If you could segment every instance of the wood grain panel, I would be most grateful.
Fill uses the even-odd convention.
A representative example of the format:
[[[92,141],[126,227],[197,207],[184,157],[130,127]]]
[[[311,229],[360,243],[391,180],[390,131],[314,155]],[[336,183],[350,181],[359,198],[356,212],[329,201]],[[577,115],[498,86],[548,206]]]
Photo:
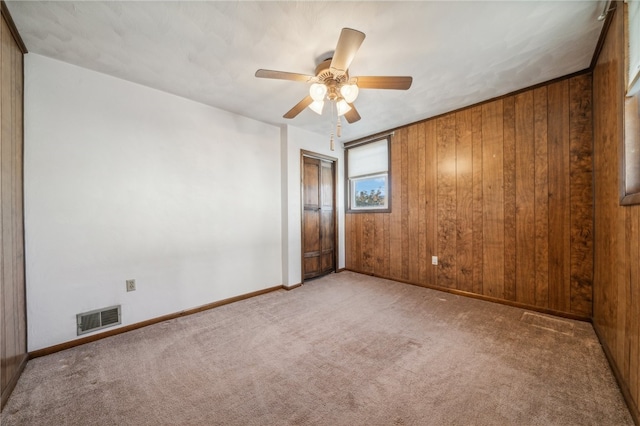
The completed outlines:
[[[630,359],[629,368],[629,386],[631,395],[636,404],[640,397],[640,294],[636,291],[640,282],[640,262],[628,261],[629,269],[629,298],[626,302],[628,303],[627,330],[629,345],[629,355]],[[628,240],[627,246],[629,247],[628,252],[627,259],[640,259],[640,215],[637,210],[627,209],[626,214],[628,219],[627,226],[627,234],[632,237]]]
[[[379,228],[376,227],[376,244],[381,247],[380,253],[382,258],[377,263],[377,267],[376,274],[385,277],[389,277],[389,214],[385,214],[380,215],[376,215],[376,225],[380,220],[381,224]]]
[[[622,140],[621,106],[619,101],[624,75],[617,56],[622,48],[622,25],[619,14],[615,13],[614,23],[610,28],[603,50],[594,71],[594,143],[594,165],[594,174],[598,180],[594,188],[596,244],[594,248],[594,256],[597,261],[594,267],[594,282],[600,284],[594,286],[594,323],[602,339],[611,350],[616,346],[616,334],[617,290],[611,286],[617,282],[614,278],[614,265],[610,262],[602,262],[597,260],[608,258],[615,249],[614,232],[616,216],[617,193],[613,194],[609,187],[616,184],[618,166],[618,141]],[[597,236],[607,236],[601,239]]]
[[[408,258],[409,262],[408,269],[408,280],[412,282],[420,282],[420,267],[419,248],[420,244],[419,237],[419,213],[420,209],[419,200],[419,158],[417,125],[412,125],[407,127],[407,152],[408,154],[406,167],[408,171],[408,196],[408,232]]]
[[[18,46],[6,21],[6,8],[3,3],[0,24],[0,220],[1,227],[0,236],[0,334],[0,373],[1,407],[5,404],[27,360],[24,260],[22,154],[23,139],[22,132],[23,75],[22,70],[23,53]]]
[[[534,237],[534,254],[535,269],[534,294],[534,305],[546,307],[549,302],[548,286],[549,280],[549,217],[548,196],[549,190],[547,128],[547,86],[533,90],[534,102],[534,166],[535,170],[534,183],[534,220],[535,224]]]
[[[374,246],[375,260],[372,265],[353,270],[368,272],[372,266],[374,274],[415,284],[476,294],[507,302],[511,301],[542,310],[586,317],[590,304],[588,294],[591,289],[593,277],[588,260],[577,262],[594,254],[588,222],[593,216],[593,203],[589,187],[594,172],[586,163],[592,155],[590,126],[589,73],[560,80],[480,105],[460,110],[396,130],[392,147],[392,213],[372,213],[371,222],[361,223],[362,219],[350,219],[346,226],[358,228],[356,232],[347,232],[348,236],[358,238],[362,245],[369,234],[362,235],[362,229],[376,228],[374,242],[387,238],[389,248],[384,261],[379,258],[383,250]],[[355,259],[363,250],[354,242],[349,251]],[[439,266],[431,266],[431,256],[439,256]],[[377,229],[387,220],[388,224],[380,236]]]
[[[568,81],[564,80],[548,86],[548,135],[549,169],[549,260],[550,264],[549,279],[549,306],[560,311],[570,311],[570,209],[569,154],[570,150]]]
[[[535,150],[534,127],[534,91],[528,91],[515,97],[516,154],[516,186],[515,190],[516,208],[516,228],[515,232],[517,301],[530,305],[536,305],[536,270],[535,266],[536,256],[535,238],[531,238],[535,233],[535,159]]]
[[[12,133],[13,124],[12,111],[13,96],[11,88],[12,83],[11,79],[12,69],[11,40],[8,26],[3,25],[1,29],[0,48],[0,80],[2,84],[2,90],[0,98],[0,110],[2,114],[0,125],[0,160],[0,195],[2,210],[0,222],[1,226],[1,241],[2,257],[0,267],[2,281],[3,311],[8,311],[9,317],[4,320],[7,325],[3,331],[4,352],[2,356],[2,387],[6,387],[11,376],[10,372],[15,371],[16,349],[15,343],[17,330],[13,323],[13,317],[15,309],[16,288],[14,284],[13,226],[14,192],[13,188],[15,179],[13,158],[14,152]]]
[[[455,114],[456,118],[456,232],[456,289],[472,292],[473,288],[473,167],[473,137],[472,112],[469,108]]]
[[[320,182],[319,178],[320,176],[319,171],[320,165],[319,160],[305,159],[305,166],[303,170],[304,176],[303,175],[304,187],[303,193],[304,195],[304,205],[308,206],[316,209],[320,207],[320,196],[318,189]]]
[[[373,265],[372,274],[377,275],[382,275],[382,270],[384,263],[385,250],[384,243],[385,236],[384,225],[384,214],[371,214],[371,223],[373,235],[373,240],[374,248],[373,246],[372,267]]]
[[[471,109],[472,121],[472,172],[473,186],[472,229],[473,235],[472,239],[473,251],[473,287],[472,291],[477,294],[483,294],[483,198],[483,160],[482,137],[482,111],[481,107],[476,107]]]
[[[402,279],[402,206],[403,208],[401,184],[404,172],[402,166],[402,140],[398,136],[398,132],[392,137],[391,148],[391,171],[392,201],[392,210],[390,214],[390,228],[389,232],[390,244],[390,278]]]
[[[483,291],[485,295],[498,298],[504,298],[504,222],[503,157],[503,100],[493,102],[482,105],[483,165]]]
[[[383,239],[384,249],[384,254],[385,258],[382,264],[382,268],[379,275],[385,277],[390,277],[390,263],[391,257],[390,234],[390,227],[391,219],[390,214],[386,213],[383,215],[384,221],[384,227],[382,232],[384,233]]]
[[[625,117],[625,69],[622,2],[615,2],[617,6],[593,73],[593,127],[594,131],[593,172],[595,218],[593,232],[594,269],[593,294],[593,323],[632,414],[637,424],[640,422],[639,402],[640,394],[640,350],[639,346],[640,300],[640,206],[621,206],[619,202],[619,175],[624,137],[624,129],[631,117]]]
[[[437,267],[431,264],[431,256],[437,255],[437,231],[438,227],[437,218],[437,128],[435,120],[431,120],[424,123],[425,145],[425,156],[426,166],[425,181],[426,209],[425,224],[427,239],[427,245],[426,249],[427,255],[425,262],[427,265],[427,272],[426,283],[433,286],[438,286],[437,273]]]
[[[335,270],[335,261],[336,257],[335,244],[335,211],[334,206],[335,202],[334,197],[335,188],[334,175],[334,162],[330,161],[322,160],[320,169],[321,179],[320,183],[321,203],[321,226],[320,230],[321,238],[321,263],[322,273],[329,273]]]
[[[375,230],[373,227],[373,221],[372,214],[368,213],[358,214],[358,218],[362,235],[361,258],[361,265],[363,272],[370,274],[374,272],[375,261],[374,263],[375,244]]]
[[[364,271],[362,259],[363,255],[363,244],[362,221],[362,213],[353,215],[353,223],[354,233],[356,237],[354,248],[356,255],[354,261],[355,265],[359,271]]]
[[[306,236],[303,243],[303,249],[305,253],[312,252],[318,255],[321,249],[320,235],[318,231],[320,227],[320,213],[319,209],[314,211],[306,211],[303,220],[304,231]]]
[[[428,250],[427,235],[428,230],[427,227],[428,222],[427,217],[427,197],[426,180],[425,178],[427,171],[425,123],[420,123],[415,125],[417,128],[417,136],[418,178],[418,236],[418,254],[417,258],[419,263],[418,279],[417,282],[424,285],[427,281],[427,277],[428,259],[430,259],[430,255]]]
[[[503,99],[503,147],[504,211],[504,298],[507,300],[516,300],[516,133],[515,110],[515,99],[512,95]]]
[[[627,316],[631,314],[627,310],[627,306],[626,299],[631,291],[630,283],[626,274],[626,263],[630,261],[627,257],[626,241],[629,236],[626,234],[625,211],[620,211],[615,213],[615,240],[623,243],[615,245],[613,253],[609,254],[615,259],[621,259],[614,271],[615,281],[617,284],[617,299],[616,326],[615,330],[616,336],[616,345],[613,350],[620,362],[618,366],[621,370],[624,377],[629,377],[629,362],[628,345],[627,341],[629,337],[626,332],[626,324]]]
[[[437,183],[437,200],[438,212],[437,216],[438,230],[438,236],[437,251],[439,259],[438,272],[438,282],[441,287],[456,288],[456,122],[455,115],[451,114],[440,118],[436,120],[437,132],[437,168],[438,172]]]
[[[409,241],[411,237],[409,234],[409,207],[410,203],[409,192],[409,175],[408,171],[409,157],[407,128],[403,128],[397,132],[401,145],[401,165],[403,172],[401,182],[401,201],[402,207],[401,224],[402,252],[401,263],[402,265],[400,277],[404,280],[409,280],[409,262],[410,258],[409,247]]]
[[[22,360],[22,365],[26,364],[27,354],[26,293],[25,289],[26,281],[25,273],[24,240],[24,214],[23,175],[23,76],[23,54],[22,49],[15,45],[13,49],[14,60],[13,64],[12,83],[14,91],[13,102],[13,113],[14,119],[13,132],[15,173],[16,179],[14,183],[14,189],[16,196],[14,208],[14,240],[16,244],[14,248],[16,275],[16,297],[15,304],[18,315],[13,319],[18,331],[16,337],[16,356]],[[18,371],[21,371],[20,362],[18,362]]]
[[[353,263],[355,254],[354,245],[355,240],[353,223],[354,215],[348,213],[345,217],[345,268],[347,269],[354,270],[358,268],[355,268]]]
[[[631,373],[631,348],[633,341],[633,332],[634,324],[632,324],[632,313],[634,309],[633,302],[633,295],[631,283],[631,277],[634,268],[630,262],[626,262],[624,274],[625,278],[624,298],[622,302],[625,303],[625,314],[623,331],[626,338],[623,339],[623,358],[621,370],[624,376],[629,377],[629,384],[632,380]],[[633,230],[634,226],[634,215],[632,211],[626,210],[624,217],[625,232],[630,234]],[[630,241],[626,241],[624,245],[626,259],[630,259],[634,244]]]
[[[592,311],[593,263],[593,206],[592,107],[592,97],[591,90],[592,80],[590,75],[583,75],[569,80],[570,142],[570,210],[571,225],[570,232],[570,311],[591,317]]]

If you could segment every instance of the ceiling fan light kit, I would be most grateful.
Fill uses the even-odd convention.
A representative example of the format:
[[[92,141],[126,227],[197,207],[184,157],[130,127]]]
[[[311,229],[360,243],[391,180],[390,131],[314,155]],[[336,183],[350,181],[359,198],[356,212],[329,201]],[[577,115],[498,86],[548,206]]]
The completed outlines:
[[[320,83],[313,83],[310,87],[310,95],[314,101],[323,101],[325,96],[327,92],[327,88],[324,84]]]
[[[292,119],[307,107],[316,113],[322,115],[326,100],[331,104],[332,120],[335,112],[337,137],[341,137],[341,126],[340,117],[344,115],[348,123],[353,123],[361,119],[353,103],[357,99],[360,89],[382,89],[405,90],[409,89],[412,83],[412,77],[395,77],[387,76],[365,77],[349,77],[348,69],[365,37],[365,33],[349,28],[343,28],[332,58],[327,59],[320,63],[316,68],[315,76],[279,71],[260,69],[256,71],[255,76],[261,78],[278,79],[311,83],[308,95],[282,117]],[[334,148],[333,133],[331,133],[330,143],[332,151]]]
[[[343,99],[340,99],[336,101],[337,116],[342,116],[351,110],[351,106]]]
[[[309,106],[310,109],[320,115],[322,115],[323,110],[324,106],[324,101],[322,100],[314,100]]]
[[[354,84],[345,84],[347,85],[343,85],[340,89],[340,92],[342,96],[347,103],[353,103],[356,99],[359,93],[358,85]]]

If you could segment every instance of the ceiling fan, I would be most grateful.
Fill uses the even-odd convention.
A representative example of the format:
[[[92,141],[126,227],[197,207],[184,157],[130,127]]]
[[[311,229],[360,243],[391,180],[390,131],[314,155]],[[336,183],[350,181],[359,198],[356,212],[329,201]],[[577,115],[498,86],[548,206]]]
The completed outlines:
[[[336,115],[339,117],[343,115],[349,123],[353,123],[361,119],[353,103],[357,97],[360,89],[386,89],[405,90],[409,89],[412,83],[412,76],[363,76],[353,77],[349,76],[348,69],[365,37],[365,33],[349,28],[343,28],[340,35],[337,45],[332,57],[321,62],[316,68],[314,76],[302,74],[262,69],[256,70],[255,77],[277,79],[311,83],[309,94],[282,117],[290,119],[295,117],[307,107],[321,115],[323,110],[326,100],[336,107]],[[338,117],[338,136],[340,136],[340,122]]]

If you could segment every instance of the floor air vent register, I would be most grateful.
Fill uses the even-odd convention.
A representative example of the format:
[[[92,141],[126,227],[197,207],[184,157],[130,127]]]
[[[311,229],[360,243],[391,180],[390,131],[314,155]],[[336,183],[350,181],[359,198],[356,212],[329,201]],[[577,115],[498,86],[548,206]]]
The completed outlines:
[[[97,330],[117,325],[121,323],[121,306],[119,305],[77,314],[77,335],[80,335]]]

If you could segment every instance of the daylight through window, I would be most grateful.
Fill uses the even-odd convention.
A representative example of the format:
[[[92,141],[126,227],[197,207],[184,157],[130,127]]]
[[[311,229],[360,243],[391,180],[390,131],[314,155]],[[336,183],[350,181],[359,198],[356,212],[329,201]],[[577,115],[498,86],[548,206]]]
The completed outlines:
[[[628,52],[627,56],[628,60],[627,83],[627,96],[639,95],[640,91],[640,0],[627,0],[627,46]]]
[[[389,137],[385,138],[347,148],[347,171],[348,177],[349,211],[390,211],[389,158]]]

